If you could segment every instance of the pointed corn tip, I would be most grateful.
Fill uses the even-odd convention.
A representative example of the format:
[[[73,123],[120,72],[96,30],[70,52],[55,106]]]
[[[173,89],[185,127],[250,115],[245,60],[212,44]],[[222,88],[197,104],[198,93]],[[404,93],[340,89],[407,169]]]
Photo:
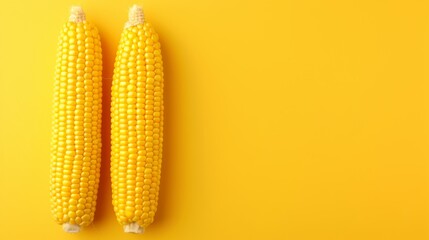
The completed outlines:
[[[128,16],[129,16],[128,22],[126,23],[125,28],[127,28],[140,24],[144,23],[144,14],[141,6],[140,6],[136,4],[130,8]]]
[[[72,6],[70,12],[71,12],[70,14],[69,21],[72,22],[82,22],[86,20],[86,17],[84,12],[81,6]]]
[[[136,4],[135,4],[131,6],[130,11],[134,10],[138,10],[142,11],[142,7],[140,5]]]

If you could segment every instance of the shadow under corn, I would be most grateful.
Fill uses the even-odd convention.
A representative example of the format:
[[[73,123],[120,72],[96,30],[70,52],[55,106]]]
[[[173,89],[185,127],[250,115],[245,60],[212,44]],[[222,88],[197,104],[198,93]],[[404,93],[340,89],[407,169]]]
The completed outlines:
[[[151,229],[163,228],[164,224],[168,219],[169,213],[174,206],[174,201],[175,197],[173,196],[174,168],[176,157],[174,143],[175,136],[173,135],[178,131],[174,131],[173,126],[178,126],[174,124],[174,120],[177,116],[174,105],[177,101],[177,94],[175,94],[175,90],[174,74],[172,65],[173,65],[169,47],[167,43],[169,41],[163,41],[161,33],[160,35],[161,49],[162,53],[164,74],[164,120],[163,155],[161,171],[161,179],[158,206],[154,221],[148,228]]]
[[[111,89],[113,72],[113,68],[116,49],[109,43],[109,39],[100,30],[101,38],[101,42],[103,54],[103,79],[102,112],[102,156],[101,167],[100,182],[95,216],[94,221],[95,225],[107,220],[106,216],[110,215],[109,212],[113,213],[110,173],[110,156],[111,148],[110,139],[111,141],[110,132],[110,126],[111,122],[110,115],[111,93]]]

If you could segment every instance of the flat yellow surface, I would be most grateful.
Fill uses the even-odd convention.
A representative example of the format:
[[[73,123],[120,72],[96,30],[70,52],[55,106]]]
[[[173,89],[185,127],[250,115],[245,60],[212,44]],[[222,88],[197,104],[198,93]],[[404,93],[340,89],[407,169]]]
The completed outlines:
[[[265,0],[261,1],[220,0],[201,1],[189,0],[148,0],[143,2],[147,18],[155,27],[160,35],[165,62],[166,108],[165,154],[159,208],[154,223],[143,236],[125,234],[115,219],[112,206],[109,173],[109,95],[115,52],[128,9],[135,1],[128,0],[98,1],[78,1],[23,0],[2,2],[0,9],[0,239],[123,239],[217,239],[268,239],[421,240],[429,239],[429,3],[422,1],[370,1]],[[49,204],[49,174],[52,95],[57,38],[63,23],[67,20],[70,5],[82,4],[89,20],[96,24],[101,34],[104,55],[103,158],[101,183],[95,223],[77,235],[66,234],[52,221]]]

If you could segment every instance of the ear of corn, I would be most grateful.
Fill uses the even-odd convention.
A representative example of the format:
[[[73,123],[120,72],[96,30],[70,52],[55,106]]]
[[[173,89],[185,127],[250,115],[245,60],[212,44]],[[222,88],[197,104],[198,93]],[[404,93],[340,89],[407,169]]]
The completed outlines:
[[[86,21],[83,11],[80,7],[73,7],[69,21],[64,26],[59,39],[59,43],[55,77],[53,127],[51,171],[51,209],[56,222],[63,225],[63,229],[68,232],[78,232],[80,228],[87,226],[93,221],[96,203],[100,172],[101,150],[101,109],[102,60],[100,39],[97,29],[91,24]]]
[[[161,169],[163,133],[163,70],[160,46],[157,34],[149,23],[144,20],[142,9],[134,5],[130,10],[129,19],[122,34],[115,62],[112,89],[111,116],[111,174],[113,197],[113,204],[117,219],[124,228],[124,232],[142,233],[145,228],[153,222],[157,206]]]

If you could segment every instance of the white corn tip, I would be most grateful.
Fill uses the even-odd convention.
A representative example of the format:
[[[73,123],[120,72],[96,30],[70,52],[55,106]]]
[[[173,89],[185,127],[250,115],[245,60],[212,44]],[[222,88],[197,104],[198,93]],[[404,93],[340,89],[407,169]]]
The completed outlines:
[[[70,233],[75,233],[80,232],[80,226],[78,225],[68,223],[64,223],[62,226],[64,231]]]
[[[144,16],[143,12],[142,7],[137,5],[134,5],[130,8],[129,13],[129,17],[128,21],[125,25],[125,28],[128,28],[136,25],[141,24],[144,22]]]
[[[140,226],[135,222],[132,223],[128,224],[127,224],[123,226],[124,232],[127,233],[134,233],[139,234],[144,233],[144,228]]]
[[[71,13],[69,19],[70,22],[76,22],[76,23],[85,21],[86,19],[85,13],[84,12],[82,8],[83,7],[77,6],[73,6],[71,9]]]

